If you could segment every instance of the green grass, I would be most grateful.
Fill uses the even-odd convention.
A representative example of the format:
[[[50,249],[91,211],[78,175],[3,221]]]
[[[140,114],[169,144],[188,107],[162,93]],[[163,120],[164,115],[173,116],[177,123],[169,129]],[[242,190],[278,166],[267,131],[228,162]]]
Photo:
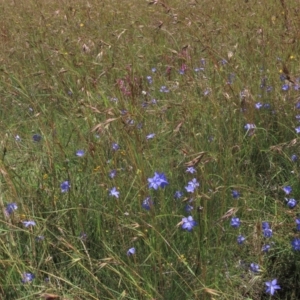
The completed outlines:
[[[0,203],[3,213],[0,222],[0,296],[4,299],[52,299],[45,294],[54,294],[63,299],[249,299],[270,299],[264,283],[277,277],[280,288],[272,299],[299,299],[300,255],[291,248],[291,241],[298,235],[295,222],[298,206],[289,210],[284,197],[300,198],[299,163],[291,160],[291,154],[300,155],[296,116],[299,91],[295,89],[299,72],[299,9],[296,1],[288,0],[263,2],[255,1],[152,1],[29,1],[1,1],[0,20]],[[155,172],[164,173],[169,183],[164,189],[149,189],[148,180]],[[285,65],[296,82],[283,92],[280,79]],[[199,223],[190,232],[181,229],[181,219],[190,215]],[[274,236],[267,240],[262,233],[261,221],[269,221]],[[201,185],[194,193],[188,193],[184,187],[195,177]],[[142,207],[143,200],[149,195],[154,203],[149,212]],[[232,216],[240,217],[241,225],[237,230],[229,226]],[[18,207],[10,216],[4,214],[8,203],[16,203]],[[24,272],[35,274],[33,282],[21,283]],[[68,192],[62,193],[59,184],[68,180],[71,186]],[[250,263],[259,263],[260,273],[254,273],[249,270]],[[291,196],[285,196],[282,187],[288,185],[293,188]],[[114,186],[120,193],[118,200],[108,194]],[[22,221],[35,220],[36,226],[26,228]],[[269,104],[270,108],[255,109],[256,102]],[[248,132],[243,128],[247,124],[256,124],[256,129]],[[239,233],[247,237],[242,246],[237,243]],[[272,245],[268,253],[261,252],[265,243]],[[41,142],[33,142],[33,134],[41,134]],[[190,174],[185,171],[192,164],[197,174]],[[237,200],[232,197],[233,189],[242,194]],[[128,248],[136,248],[135,255],[127,256]],[[190,214],[185,211],[186,203],[194,207]],[[86,151],[83,157],[75,156],[78,149]],[[176,190],[185,194],[179,199],[174,198]],[[108,177],[111,170],[117,170],[116,178]],[[111,148],[115,142],[121,147],[116,152]],[[166,86],[170,92],[160,92],[161,86]],[[152,76],[153,84],[148,83],[147,76]],[[154,132],[154,139],[145,138]],[[184,74],[179,73],[180,68],[186,68]],[[260,86],[265,77],[265,86]]]

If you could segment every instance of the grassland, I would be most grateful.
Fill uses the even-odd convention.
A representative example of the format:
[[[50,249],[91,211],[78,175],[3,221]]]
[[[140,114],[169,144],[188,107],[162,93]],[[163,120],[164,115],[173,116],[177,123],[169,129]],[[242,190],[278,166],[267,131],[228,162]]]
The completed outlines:
[[[296,0],[264,1],[167,0],[27,1],[0,1],[0,201],[0,293],[1,299],[161,299],[165,300],[224,299],[299,299],[300,247],[298,217],[300,195],[299,174],[299,150],[300,66],[300,10]],[[280,287],[267,291],[266,283],[274,279]]]

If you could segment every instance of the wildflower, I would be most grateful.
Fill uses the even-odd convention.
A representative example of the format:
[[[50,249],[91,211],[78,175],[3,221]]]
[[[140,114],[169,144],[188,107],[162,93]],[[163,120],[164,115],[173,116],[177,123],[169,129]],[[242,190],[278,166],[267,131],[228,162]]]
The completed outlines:
[[[7,205],[5,211],[6,215],[11,215],[18,207],[16,203],[10,203],[8,204]]]
[[[194,71],[197,72],[204,71],[204,68],[195,68]]]
[[[41,135],[37,134],[34,134],[32,137],[33,141],[36,142],[40,142],[42,138]]]
[[[35,238],[37,242],[41,242],[42,241],[46,238],[45,237],[41,235],[40,235]]]
[[[180,191],[176,191],[174,195],[174,198],[177,199],[181,198],[183,195],[184,194]]]
[[[264,105],[260,102],[259,102],[255,104],[256,109],[259,109]]]
[[[284,84],[283,86],[282,84],[282,90],[284,91],[288,91],[289,89],[289,85],[288,84]]]
[[[292,190],[291,186],[285,186],[282,188],[286,195],[289,195],[292,191]]]
[[[63,193],[67,192],[70,188],[71,187],[69,181],[66,181],[62,182],[60,186],[61,188],[61,192]]]
[[[268,252],[271,247],[269,244],[265,244],[267,245],[263,245],[262,248],[262,252]]]
[[[191,212],[194,208],[192,205],[188,204],[185,206],[185,210],[187,213],[191,213]]]
[[[238,228],[240,225],[240,219],[236,217],[233,217],[231,220],[231,221],[230,225],[235,228]]]
[[[254,124],[249,123],[244,126],[245,130],[247,130],[247,131],[251,129],[255,129],[256,127],[256,125]]]
[[[300,109],[300,102],[297,102],[295,106],[297,108],[295,109]]]
[[[119,150],[120,148],[118,144],[117,143],[113,143],[112,145],[112,149],[115,151]]]
[[[22,283],[27,283],[32,281],[35,277],[35,275],[31,273],[23,273],[22,278]]]
[[[255,263],[251,263],[250,266],[250,270],[254,273],[256,273],[260,271],[259,266],[259,265]]]
[[[195,190],[199,185],[199,184],[196,179],[195,177],[193,180],[192,178],[192,180],[188,182],[188,185],[184,188],[188,191],[186,192],[190,192],[193,193]]]
[[[161,86],[160,91],[161,92],[168,93],[169,91],[169,89],[165,86]]]
[[[286,199],[287,201],[287,206],[292,209],[297,205],[297,201],[295,199],[291,198],[290,199]]]
[[[112,179],[116,176],[117,172],[115,169],[113,171],[112,169],[109,173],[109,177]]]
[[[204,96],[206,96],[210,93],[210,89],[208,88],[206,88],[203,93]]]
[[[268,228],[267,228],[263,230],[263,233],[264,237],[268,238],[272,237],[273,233],[272,234],[272,229]]]
[[[296,219],[295,221],[297,226],[296,227],[297,231],[300,231],[300,219]]]
[[[148,178],[149,185],[147,186],[150,188],[152,188],[156,190],[160,187],[163,188],[168,184],[168,182],[164,173],[158,173],[156,171],[153,178]]]
[[[146,78],[149,84],[152,84],[153,82],[152,77],[151,76],[147,76]]]
[[[152,139],[154,138],[155,134],[156,133],[153,133],[146,136],[146,138],[147,140]]]
[[[264,221],[263,223],[262,221],[262,229],[265,230],[266,229],[270,229],[270,226],[268,222]]]
[[[109,195],[112,196],[113,196],[117,198],[119,198],[119,191],[117,191],[116,187],[113,187],[110,191]]]
[[[295,154],[294,153],[291,157],[291,159],[294,163],[295,162],[298,160],[298,156]]]
[[[240,197],[240,193],[236,190],[232,190],[232,196],[235,200],[236,199]]]
[[[154,67],[150,70],[154,73],[156,73],[157,69]]]
[[[21,141],[21,139],[19,135],[16,135],[15,138],[16,141],[19,142]]]
[[[83,157],[85,153],[85,151],[83,150],[77,150],[76,152],[76,156],[81,157]]]
[[[147,198],[143,200],[142,205],[143,208],[147,210],[150,210],[154,203],[153,202],[150,197],[147,197]]]
[[[273,296],[276,291],[277,290],[282,288],[277,284],[277,279],[272,279],[274,280],[265,283],[266,287],[267,285],[266,293],[268,293]]]
[[[30,226],[35,226],[36,225],[35,221],[31,220],[27,221],[24,221],[22,222],[23,224],[26,228]]]
[[[182,229],[189,231],[190,231],[194,228],[193,227],[197,225],[197,222],[193,220],[193,217],[191,216],[183,218],[182,219]]]
[[[127,256],[130,256],[135,254],[136,250],[133,246],[132,248],[130,248],[127,252]]]
[[[300,238],[294,238],[294,239],[291,243],[293,250],[298,251],[300,251]]]
[[[223,59],[220,61],[219,62],[220,64],[224,66],[225,65],[228,63],[227,60]]]
[[[204,66],[206,65],[206,61],[205,58],[201,58],[200,61],[201,65]]]
[[[242,235],[239,235],[237,238],[237,243],[239,244],[243,244],[243,242],[244,242],[246,238]]]
[[[191,174],[196,173],[196,169],[193,167],[188,167],[186,170],[186,172],[191,173]]]
[[[299,126],[295,128],[295,130],[297,134],[300,133],[300,126]]]
[[[266,90],[267,92],[271,92],[273,89],[273,87],[271,86],[267,86]],[[269,104],[269,106],[270,106],[270,105]]]

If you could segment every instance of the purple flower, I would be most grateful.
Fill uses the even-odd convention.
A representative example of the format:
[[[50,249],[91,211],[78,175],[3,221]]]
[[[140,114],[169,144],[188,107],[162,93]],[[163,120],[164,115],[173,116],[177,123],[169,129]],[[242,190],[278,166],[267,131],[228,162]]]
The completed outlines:
[[[196,173],[196,169],[193,167],[188,167],[186,170],[187,173],[192,173],[190,174]]]
[[[272,234],[272,229],[268,228],[267,228],[263,230],[263,233],[264,237],[268,238],[272,237],[273,233]]]
[[[184,210],[188,213],[192,213],[191,212],[194,208],[192,205],[188,204],[187,204],[184,209],[186,209]]]
[[[35,278],[34,274],[30,273],[23,273],[22,276],[22,283],[26,283],[30,282]]]
[[[242,235],[239,235],[237,238],[237,243],[239,244],[243,244],[243,242],[244,242],[246,238]]]
[[[300,126],[299,126],[295,128],[296,133],[299,134],[300,132]]]
[[[161,86],[160,91],[160,92],[167,93],[169,92],[169,89],[165,86]]]
[[[272,279],[274,280],[265,283],[266,287],[267,285],[266,293],[267,293],[273,296],[276,291],[277,290],[282,288],[277,284],[277,279]]]
[[[297,108],[295,109],[300,109],[300,102],[297,102],[295,106]]]
[[[20,136],[18,135],[15,136],[15,141],[20,142],[21,140]]]
[[[262,221],[262,229],[265,230],[266,229],[270,229],[270,226],[268,222],[264,221],[263,223]]]
[[[163,188],[168,184],[168,182],[164,173],[160,173],[156,172],[155,173],[153,178],[148,178],[149,185],[147,186],[150,188],[152,188],[156,190],[160,187]]]
[[[113,171],[112,169],[109,173],[109,177],[112,179],[116,176],[117,172],[115,169]]]
[[[83,157],[85,153],[85,151],[83,150],[77,150],[76,152],[76,156],[81,157]]]
[[[250,266],[250,270],[254,273],[256,273],[260,271],[259,266],[259,265],[255,263],[251,263]]]
[[[260,102],[259,102],[255,104],[256,109],[259,109],[264,105]]]
[[[295,221],[296,223],[296,227],[297,231],[300,231],[300,219],[296,219]]]
[[[34,134],[32,137],[33,141],[36,142],[40,142],[42,138],[41,135],[37,134]]]
[[[240,193],[236,190],[232,190],[232,196],[235,200],[236,199],[240,197]]]
[[[144,199],[142,203],[142,207],[147,210],[150,210],[154,203],[153,202],[151,198],[149,197],[148,197]]]
[[[132,248],[130,248],[127,252],[127,256],[130,256],[135,254],[136,250],[133,246]]]
[[[291,243],[293,250],[298,251],[300,251],[300,238],[294,238],[294,239]]]
[[[157,69],[154,67],[150,70],[154,73],[156,73]]]
[[[288,91],[289,89],[289,85],[288,84],[284,84],[283,86],[282,84],[282,90],[284,91]]]
[[[269,244],[266,244],[262,246],[262,252],[266,252],[264,253],[268,252],[271,247]]]
[[[153,133],[146,136],[146,138],[147,140],[152,139],[154,138],[155,134],[156,133]]]
[[[231,220],[231,221],[230,225],[235,228],[238,228],[240,225],[240,219],[236,217],[233,217]]]
[[[109,195],[112,196],[113,196],[117,198],[119,198],[119,191],[117,191],[116,187],[113,187],[110,191]]]
[[[287,201],[287,206],[291,209],[292,209],[297,205],[297,201],[295,199],[291,198],[290,199],[286,199]]]
[[[256,127],[256,125],[254,124],[249,123],[244,126],[245,130],[248,130],[246,131],[253,129],[257,128]]]
[[[7,205],[5,211],[6,215],[11,215],[18,207],[16,203],[10,203],[8,204]]]
[[[46,238],[44,236],[40,235],[38,236],[34,239],[38,242],[40,242],[44,240]]]
[[[199,185],[199,184],[196,179],[195,177],[193,180],[192,178],[192,180],[188,182],[188,185],[184,188],[188,191],[187,192],[193,193],[195,190]]]
[[[67,192],[70,188],[71,187],[69,181],[66,181],[62,182],[60,186],[61,188],[61,192],[63,193]]]
[[[118,144],[117,143],[113,143],[112,145],[112,149],[115,151],[119,150],[120,148]]]
[[[152,77],[151,76],[147,76],[146,78],[149,84],[152,84],[153,82]]]
[[[176,191],[174,195],[174,198],[177,199],[181,198],[183,195],[184,194],[180,191]]]
[[[35,226],[36,225],[35,221],[31,220],[27,221],[24,221],[22,222],[23,224],[26,228],[30,226]]]
[[[291,159],[294,163],[295,162],[298,160],[298,156],[295,154],[294,153],[291,157]]]
[[[182,229],[189,231],[190,231],[194,228],[193,227],[197,225],[197,222],[193,220],[193,217],[191,216],[186,217],[188,218],[182,218]]]
[[[292,190],[291,186],[285,186],[282,188],[286,195],[289,195],[292,191]]]

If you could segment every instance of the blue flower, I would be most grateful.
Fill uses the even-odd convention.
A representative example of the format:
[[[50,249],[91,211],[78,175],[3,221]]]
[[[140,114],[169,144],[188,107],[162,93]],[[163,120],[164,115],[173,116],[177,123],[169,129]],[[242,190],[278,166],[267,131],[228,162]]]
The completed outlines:
[[[83,157],[85,153],[85,151],[83,150],[77,150],[76,152],[76,156],[81,157]]]
[[[16,203],[10,203],[8,204],[7,205],[5,211],[6,215],[11,215],[18,207]]]
[[[22,222],[26,228],[30,226],[35,226],[36,225],[35,221],[31,220],[27,221],[24,221]]]
[[[283,86],[282,84],[282,90],[284,91],[288,91],[289,89],[289,85],[288,84],[284,84]]]
[[[169,91],[169,89],[165,86],[161,86],[160,91],[161,92],[168,93]]]
[[[270,226],[268,222],[264,221],[263,223],[262,221],[262,229],[265,230],[266,229],[270,229]]]
[[[168,185],[168,182],[164,173],[160,173],[156,172],[155,173],[153,178],[148,178],[149,185],[147,186],[150,188],[152,188],[156,190],[160,187],[163,188],[167,185]]]
[[[153,133],[146,136],[146,138],[147,140],[152,139],[155,137],[155,133]]]
[[[34,142],[40,142],[42,138],[41,135],[37,134],[34,134],[32,137]]]
[[[23,273],[22,278],[22,283],[27,283],[32,281],[35,277],[35,275],[31,273]]]
[[[146,78],[149,84],[152,84],[153,82],[152,77],[151,76],[147,76]]]
[[[191,211],[195,208],[189,204],[188,204],[184,207],[186,208],[184,208],[187,213],[191,213]]]
[[[112,149],[115,151],[119,150],[120,148],[118,144],[117,143],[113,143],[112,145]]]
[[[266,244],[262,246],[262,252],[268,252],[271,247],[269,244]]]
[[[250,266],[250,270],[254,273],[256,273],[260,271],[259,266],[259,265],[255,263],[251,263]]]
[[[277,290],[282,288],[277,284],[277,279],[272,279],[274,280],[265,283],[266,287],[267,285],[266,293],[267,293],[273,296],[276,291]]]
[[[300,238],[294,238],[294,239],[291,243],[293,250],[298,251],[300,251]]]
[[[244,129],[248,131],[249,130],[257,128],[256,127],[256,125],[254,124],[249,123],[245,125],[244,128]]]
[[[67,192],[70,188],[71,187],[69,181],[66,181],[62,182],[60,186],[61,188],[61,192],[63,193]]]
[[[259,109],[264,105],[260,102],[259,102],[255,104],[255,106],[258,110]]]
[[[119,191],[117,191],[116,187],[113,187],[110,191],[109,195],[112,196],[113,196],[117,198],[119,198]]]
[[[190,174],[196,173],[196,169],[193,167],[188,167],[186,170],[187,173],[192,173]]]
[[[292,191],[292,190],[291,186],[285,186],[282,188],[286,195],[289,195]]]
[[[154,73],[156,73],[157,69],[154,67],[150,70]]]
[[[240,193],[236,190],[232,190],[232,196],[235,200],[236,199],[240,197]]]
[[[294,163],[295,162],[298,160],[298,156],[295,154],[294,153],[291,157],[291,159]]]
[[[266,229],[264,229],[263,232],[264,237],[268,238],[272,237],[273,233],[272,234],[272,229],[268,228]]]
[[[174,195],[174,198],[177,199],[181,198],[183,195],[184,194],[180,191],[176,191]]]
[[[297,231],[300,231],[300,219],[296,219],[295,221],[296,223],[296,227]]]
[[[150,210],[154,203],[153,202],[151,198],[149,197],[148,197],[144,199],[142,203],[142,207],[147,210]]]
[[[187,192],[193,193],[195,190],[199,185],[199,184],[196,179],[195,177],[193,180],[192,178],[192,180],[188,182],[188,185],[184,188],[188,191]]]
[[[135,254],[136,250],[133,246],[132,248],[130,248],[127,252],[127,256],[130,256]]]
[[[237,243],[239,244],[243,244],[243,242],[244,242],[246,238],[242,235],[239,235],[237,238]]]
[[[193,220],[193,217],[191,216],[186,217],[188,218],[182,218],[182,229],[189,231],[190,231],[194,228],[193,227],[197,225],[197,222]]]
[[[115,169],[113,171],[112,169],[109,173],[109,177],[112,179],[116,176],[117,172]]]
[[[297,201],[295,199],[291,198],[290,199],[286,199],[287,201],[287,206],[292,209],[297,205]]]
[[[15,136],[15,141],[20,142],[21,140],[20,136],[18,135]]]
[[[296,133],[299,134],[300,132],[300,126],[299,126],[295,128]]]
[[[238,228],[240,225],[240,219],[236,217],[233,217],[231,220],[231,221],[230,225],[235,228]]]

